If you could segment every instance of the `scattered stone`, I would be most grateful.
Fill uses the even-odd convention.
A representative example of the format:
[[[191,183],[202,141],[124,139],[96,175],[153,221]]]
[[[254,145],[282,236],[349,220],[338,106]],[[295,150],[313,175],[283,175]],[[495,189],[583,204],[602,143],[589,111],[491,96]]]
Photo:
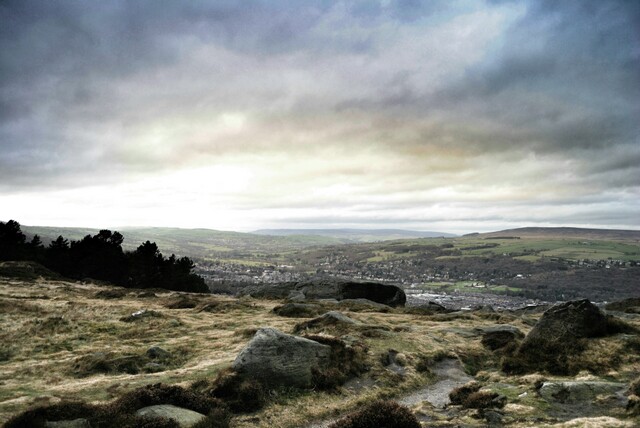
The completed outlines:
[[[634,416],[640,416],[640,397],[636,395],[629,395],[626,407],[626,411],[629,415]]]
[[[109,289],[101,290],[95,293],[92,297],[99,299],[121,299],[127,295],[127,291],[123,289],[115,288]]]
[[[249,378],[258,380],[269,386],[292,386],[306,388],[311,387],[313,382],[313,371],[326,367],[329,363],[331,352],[330,347],[311,340],[296,336],[285,334],[273,328],[261,328],[256,333],[254,337],[238,355],[233,363],[233,369],[240,374]]]
[[[498,426],[502,425],[502,421],[504,416],[502,413],[495,410],[484,410],[480,412],[482,416],[487,422],[490,427],[494,426]]]
[[[593,401],[597,396],[614,394],[624,390],[626,385],[622,383],[614,382],[586,381],[569,381],[565,382],[544,382],[539,391],[540,396],[549,402],[568,403],[574,403],[584,401]]]
[[[146,351],[146,355],[150,358],[155,359],[167,359],[171,357],[171,353],[158,346],[153,346]]]
[[[299,332],[310,329],[314,329],[328,327],[339,327],[352,326],[360,323],[337,311],[329,311],[321,316],[308,321],[297,324],[294,328],[294,332],[298,333]]]
[[[385,367],[386,368],[391,371],[404,377],[407,371],[405,367],[407,363],[406,356],[393,349],[389,349],[382,357],[382,362]]]
[[[181,428],[189,428],[196,424],[205,418],[205,415],[199,413],[191,410],[167,404],[155,405],[142,408],[136,411],[136,415],[140,416],[159,417],[171,419],[177,422]]]
[[[161,372],[166,370],[165,366],[161,364],[153,362],[152,362],[145,364],[141,370],[147,373],[156,373]]]
[[[144,319],[151,318],[160,318],[164,315],[156,311],[143,309],[133,313],[130,315],[120,318],[120,321],[127,322],[133,322]]]
[[[163,305],[169,309],[188,309],[195,308],[199,302],[195,299],[182,295],[170,300]]]
[[[605,305],[605,309],[609,311],[617,311],[627,313],[636,314],[640,314],[640,296],[635,298],[630,298],[622,300],[609,303]]]
[[[88,420],[83,418],[79,418],[72,420],[50,421],[46,421],[44,426],[47,428],[92,428]]]
[[[319,315],[323,309],[316,305],[312,304],[292,303],[287,303],[284,305],[275,307],[273,310],[274,313],[280,316],[294,318],[310,318]]]
[[[156,298],[157,296],[156,294],[150,291],[144,291],[137,294],[138,299],[139,298]]]
[[[504,348],[508,345],[517,343],[520,340],[526,336],[516,327],[506,324],[501,324],[477,329],[482,333],[482,338],[481,342],[484,347],[493,351]]]
[[[379,312],[389,312],[392,308],[388,305],[384,304],[375,302],[368,299],[362,298],[356,299],[343,299],[338,302],[339,305],[348,306],[352,311],[365,310],[373,310]]]

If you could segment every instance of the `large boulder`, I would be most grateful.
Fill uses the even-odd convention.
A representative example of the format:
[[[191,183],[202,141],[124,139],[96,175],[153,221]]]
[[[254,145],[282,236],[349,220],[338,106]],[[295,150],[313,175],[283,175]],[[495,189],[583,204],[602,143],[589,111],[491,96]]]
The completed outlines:
[[[547,371],[553,374],[567,375],[581,370],[579,357],[586,345],[586,339],[600,337],[615,333],[621,328],[621,324],[609,316],[602,313],[598,307],[586,299],[557,304],[547,310],[522,342],[512,358],[507,359],[503,368],[509,372],[520,372]]]
[[[572,340],[578,338],[586,338],[601,337],[606,335],[608,331],[608,319],[606,315],[602,313],[598,307],[593,304],[588,300],[583,300],[571,301],[555,305],[543,313],[541,318],[527,336],[524,343]]]
[[[142,408],[136,411],[136,415],[141,416],[145,416],[157,418],[165,418],[174,420],[182,428],[189,428],[196,424],[205,418],[205,415],[199,413],[191,410],[167,404],[163,404],[159,405],[155,405]]]
[[[322,369],[329,365],[331,354],[331,347],[315,341],[296,336],[285,334],[273,328],[261,328],[243,350],[237,356],[232,367],[240,375],[260,381],[268,386],[290,386],[306,388],[313,386],[313,372]]]
[[[286,283],[250,286],[244,289],[241,294],[262,298],[272,298],[283,299],[287,298],[293,301],[332,299],[340,301],[347,299],[366,299],[373,302],[395,307],[406,305],[406,295],[402,289],[394,285],[371,282],[358,282],[333,279],[314,280],[296,283]]]
[[[394,285],[371,282],[361,282],[330,280],[318,280],[298,284],[297,288],[302,291],[307,299],[321,299],[334,298],[338,300],[351,299],[364,299],[394,307],[399,306],[404,306],[406,302],[406,295],[402,289]]]

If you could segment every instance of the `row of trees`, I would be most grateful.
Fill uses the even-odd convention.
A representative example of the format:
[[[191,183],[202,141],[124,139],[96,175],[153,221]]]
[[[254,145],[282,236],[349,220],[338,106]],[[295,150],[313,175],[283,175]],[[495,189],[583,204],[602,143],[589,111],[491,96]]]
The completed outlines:
[[[108,281],[114,284],[134,288],[162,288],[179,291],[202,292],[210,292],[201,276],[191,273],[194,266],[193,261],[186,257],[178,258],[173,255],[167,258],[162,255],[155,243],[147,241],[131,252],[125,252],[122,248],[124,237],[118,231],[102,230],[96,235],[88,235],[78,241],[70,241],[60,236],[45,247],[37,234],[28,242],[17,221],[11,220],[5,223],[0,221],[0,260],[31,260],[39,262],[48,268],[67,277],[79,279],[89,278]]]

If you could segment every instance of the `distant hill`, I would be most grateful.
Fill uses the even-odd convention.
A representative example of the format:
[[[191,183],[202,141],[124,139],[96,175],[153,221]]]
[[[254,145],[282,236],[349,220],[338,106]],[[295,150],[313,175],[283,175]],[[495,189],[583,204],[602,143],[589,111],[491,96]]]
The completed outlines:
[[[252,232],[256,234],[275,236],[321,236],[344,240],[352,242],[373,242],[391,240],[442,237],[456,237],[457,235],[448,233],[429,231],[419,231],[396,229],[262,229]]]
[[[601,240],[632,241],[636,242],[640,241],[640,230],[597,229],[565,227],[525,227],[521,228],[511,229],[488,233],[474,234],[473,237],[488,238],[510,237],[531,238],[569,238],[578,239]]]
[[[275,253],[302,249],[314,246],[333,245],[341,244],[350,242],[350,240],[316,235],[274,236],[269,236],[247,233],[223,231],[208,229],[190,229],[155,227],[120,227],[112,228],[104,227],[113,231],[117,230],[124,235],[123,249],[128,250],[134,249],[147,240],[156,242],[161,252],[166,255],[173,253],[180,256],[197,257],[218,257],[222,254],[229,255],[236,253],[240,255],[260,253]],[[28,226],[22,225],[22,230],[28,238],[36,234],[40,236],[45,246],[60,235],[70,240],[78,240],[89,234],[96,234],[100,229],[38,226]]]

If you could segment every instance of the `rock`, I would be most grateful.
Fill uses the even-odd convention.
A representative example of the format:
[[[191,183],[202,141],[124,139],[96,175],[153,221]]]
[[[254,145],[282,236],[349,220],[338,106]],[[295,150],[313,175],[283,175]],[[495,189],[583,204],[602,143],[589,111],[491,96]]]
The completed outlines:
[[[338,304],[348,306],[353,310],[356,309],[373,310],[383,312],[387,312],[392,308],[388,305],[384,304],[375,302],[368,299],[359,298],[357,299],[344,299],[338,302]]]
[[[158,363],[150,362],[152,363],[148,363],[143,366],[142,370],[147,373],[154,373],[161,372],[166,370],[166,367],[163,365]]]
[[[501,349],[510,344],[515,343],[520,339],[524,338],[524,334],[515,326],[505,324],[503,325],[497,325],[478,329],[482,333],[482,338],[481,342],[483,346],[491,350]]]
[[[584,381],[569,381],[565,382],[544,382],[539,391],[540,396],[549,402],[570,403],[574,403],[582,401],[593,401],[597,396],[606,394],[607,395],[614,394],[623,391],[627,385],[622,383],[614,382]]]
[[[555,305],[546,311],[524,339],[513,356],[505,360],[503,367],[505,371],[513,373],[539,371],[547,371],[553,374],[564,375],[576,373],[580,368],[580,360],[576,358],[584,348],[584,339],[605,336],[621,330],[621,322],[602,313],[599,308],[587,300],[576,300]]]
[[[485,419],[490,427],[497,426],[501,426],[504,415],[501,413],[495,410],[488,410],[484,409],[481,413],[483,418]]]
[[[81,418],[72,420],[50,421],[46,421],[44,426],[47,428],[92,428],[87,419]]]
[[[411,307],[406,309],[406,312],[413,314],[420,315],[431,315],[437,313],[445,313],[453,311],[448,309],[442,305],[432,301],[428,301],[427,303],[416,306]]]
[[[337,311],[329,311],[321,316],[308,321],[297,324],[294,328],[294,332],[298,333],[305,330],[315,328],[320,328],[332,326],[339,327],[351,326],[360,323]]]
[[[628,401],[626,407],[626,412],[631,416],[640,416],[640,398],[636,395],[631,395],[628,397]]]
[[[385,367],[393,372],[402,376],[406,375],[406,370],[405,366],[407,363],[405,355],[393,349],[389,349],[382,357],[382,362]]]
[[[133,322],[144,319],[151,318],[160,318],[164,315],[156,311],[143,309],[144,310],[137,311],[128,316],[120,318],[120,321],[127,322]]]
[[[406,303],[406,295],[400,287],[393,285],[371,282],[357,282],[332,279],[328,280],[317,280],[295,283],[283,283],[245,287],[240,294],[261,298],[289,299],[293,301],[333,299],[339,300],[352,299],[365,299],[393,307],[402,306]]]
[[[146,351],[146,355],[150,358],[155,359],[167,359],[171,357],[171,353],[158,346],[153,346]]]
[[[555,305],[543,313],[542,317],[531,331],[526,338],[526,342],[545,341],[553,340],[560,341],[568,339],[601,337],[607,335],[608,320],[598,307],[593,304],[588,300],[571,301]]]
[[[618,311],[628,313],[640,314],[640,298],[629,298],[623,300],[612,302],[605,305],[605,309],[609,311]]]
[[[171,419],[177,422],[181,428],[187,428],[196,424],[206,417],[204,415],[191,410],[172,405],[164,404],[162,405],[155,405],[142,408],[136,411],[136,415],[140,416],[159,417]]]
[[[273,328],[260,328],[252,339],[238,355],[233,363],[233,369],[241,375],[250,378],[259,380],[268,386],[292,386],[304,388],[312,387],[313,381],[313,371],[328,366],[331,353],[330,347],[311,340],[296,336],[285,334]]]
[[[397,286],[372,282],[360,282],[329,280],[320,280],[302,283],[297,285],[296,288],[301,290],[307,299],[313,299],[334,298],[338,300],[363,298],[375,302],[384,304],[393,307],[400,306],[404,306],[406,302],[406,296],[403,290]]]
[[[287,303],[287,304],[273,308],[273,312],[280,316],[295,318],[301,317],[302,318],[310,318],[318,315],[322,310],[318,305],[297,303]]]

